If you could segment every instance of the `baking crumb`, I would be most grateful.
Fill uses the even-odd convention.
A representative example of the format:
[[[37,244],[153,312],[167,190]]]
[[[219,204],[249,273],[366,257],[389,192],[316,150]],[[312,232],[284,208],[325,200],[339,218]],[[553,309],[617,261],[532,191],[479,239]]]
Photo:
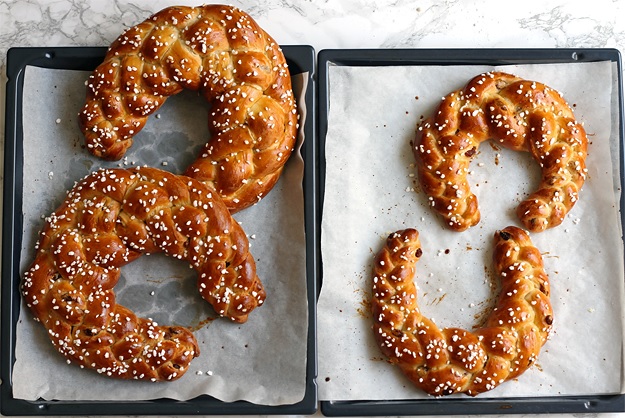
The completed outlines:
[[[167,166],[168,164],[168,162],[167,161],[163,161],[162,164],[162,166]]]
[[[51,170],[48,174],[48,178],[51,179],[53,178],[54,174]]]
[[[256,239],[256,235],[254,234],[253,234],[249,237],[252,239]]]
[[[161,117],[161,115],[160,114],[156,114],[155,117],[156,119],[160,119]]]
[[[209,371],[206,372],[207,377],[208,376],[212,376],[213,374],[213,372],[209,370]]]
[[[589,307],[588,312],[591,313],[595,312],[595,309],[594,308],[590,308]]]
[[[60,124],[61,123],[61,119],[59,118],[57,118],[55,122],[57,123],[55,124]]]
[[[471,308],[475,307],[475,304],[474,303],[470,303],[469,306]]]
[[[155,295],[155,291],[151,291],[150,294],[150,295],[154,296],[152,295]]]
[[[203,373],[203,372],[198,370],[197,372],[196,370],[196,375],[202,375]]]

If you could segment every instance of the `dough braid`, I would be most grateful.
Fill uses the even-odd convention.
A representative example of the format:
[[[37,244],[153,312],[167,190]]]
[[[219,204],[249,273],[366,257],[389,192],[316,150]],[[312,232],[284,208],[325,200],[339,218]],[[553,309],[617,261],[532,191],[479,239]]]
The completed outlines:
[[[119,279],[121,267],[144,254],[160,252],[188,262],[198,273],[198,288],[203,298],[212,304],[218,314],[243,323],[252,310],[264,302],[265,292],[258,278],[246,235],[214,191],[197,180],[151,168],[101,170],[88,175],[72,189],[61,206],[47,219],[36,248],[36,256],[25,275],[22,290],[27,305],[47,330],[52,343],[70,361],[112,377],[152,380],[175,380],[184,374],[190,361],[199,354],[198,344],[190,330],[175,326],[160,326],[148,319],[139,318],[130,310],[117,304],[113,288]]]
[[[495,233],[494,263],[495,271],[501,278],[501,292],[496,306],[482,327],[472,332],[457,328],[442,329],[421,314],[417,304],[417,293],[413,280],[416,263],[422,255],[418,232],[412,228],[392,233],[375,259],[372,304],[375,337],[383,353],[417,386],[431,395],[440,396],[463,392],[472,396],[493,389],[505,381],[516,378],[534,363],[551,330],[553,318],[549,297],[549,284],[540,253],[523,230],[515,227],[509,227]]]
[[[99,157],[115,160],[121,158],[132,143],[132,139],[144,126],[148,117],[159,109],[168,97],[184,89],[199,90],[211,104],[209,129],[212,136],[198,158],[184,173],[210,185],[217,190],[231,211],[238,211],[255,203],[267,194],[275,184],[294,147],[297,125],[296,106],[291,86],[291,80],[285,57],[276,42],[246,13],[236,8],[223,5],[205,5],[198,7],[169,7],[157,13],[145,21],[125,31],[111,46],[103,61],[89,78],[85,105],[79,115],[80,125],[90,152]]]
[[[558,92],[538,82],[525,80],[505,73],[495,72],[480,75],[472,79],[465,88],[451,93],[445,97],[433,116],[425,120],[418,128],[413,150],[418,163],[419,178],[424,191],[428,194],[431,205],[452,229],[461,231],[477,224],[480,219],[477,199],[470,189],[467,177],[470,162],[477,153],[479,144],[490,138],[497,140],[501,145],[514,150],[529,151],[542,168],[542,178],[538,189],[518,206],[517,214],[527,230],[537,232],[559,225],[578,199],[580,190],[586,177],[587,136],[581,124],[577,122],[571,109]]]

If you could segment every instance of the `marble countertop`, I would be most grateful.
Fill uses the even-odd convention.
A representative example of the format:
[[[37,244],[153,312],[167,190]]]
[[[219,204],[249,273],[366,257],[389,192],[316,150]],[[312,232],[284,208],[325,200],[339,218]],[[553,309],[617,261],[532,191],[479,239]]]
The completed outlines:
[[[510,5],[498,0],[472,1],[450,0],[241,0],[229,2],[247,11],[282,45],[310,45],[317,50],[339,48],[615,48],[625,52],[625,0],[596,0],[587,2],[559,0],[528,0]],[[12,46],[107,46],[127,27],[142,21],[153,12],[173,4],[198,5],[199,1],[179,0],[117,0],[113,1],[93,0],[0,0],[0,137],[3,143],[6,84],[6,52]],[[625,414],[610,414],[609,416],[625,416]]]

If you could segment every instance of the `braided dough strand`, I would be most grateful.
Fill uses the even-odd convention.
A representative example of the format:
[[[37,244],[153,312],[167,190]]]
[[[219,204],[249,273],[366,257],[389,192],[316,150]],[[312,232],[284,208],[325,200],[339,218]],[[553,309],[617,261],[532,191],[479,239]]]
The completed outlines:
[[[22,287],[25,300],[37,320],[45,326],[54,345],[70,361],[113,377],[152,380],[175,380],[184,374],[190,361],[200,353],[192,332],[184,327],[160,326],[148,319],[139,318],[130,310],[116,303],[114,287],[120,276],[121,267],[144,254],[160,252],[188,262],[198,273],[198,288],[203,298],[212,304],[218,314],[239,322],[245,322],[250,312],[264,301],[265,293],[256,273],[255,262],[249,251],[247,237],[215,192],[197,180],[151,168],[99,170],[86,177],[71,190],[62,205],[47,219],[36,248],[36,257],[26,272]]]
[[[374,260],[372,308],[375,338],[383,353],[417,386],[431,395],[440,396],[463,392],[472,396],[493,389],[505,381],[516,378],[535,362],[542,346],[547,340],[554,320],[549,297],[549,281],[544,269],[540,253],[523,230],[515,227],[508,227],[494,234],[494,269],[501,279],[501,292],[496,306],[482,327],[472,332],[457,328],[442,329],[421,314],[417,302],[417,292],[413,280],[416,263],[422,255],[418,232],[411,228],[391,234]]]
[[[495,72],[480,75],[474,78],[463,88],[444,97],[434,115],[419,125],[413,149],[418,165],[418,172],[423,189],[428,195],[432,206],[452,229],[461,231],[477,224],[480,219],[477,199],[470,189],[467,177],[471,160],[477,154],[480,143],[492,138],[503,146],[514,150],[530,152],[542,169],[542,177],[538,190],[525,199],[518,207],[517,214],[527,230],[537,232],[559,225],[576,202],[586,176],[587,136],[581,124],[577,122],[570,107],[558,92],[538,82],[525,80],[505,73]]]
[[[86,102],[78,117],[89,151],[99,157],[115,160],[121,158],[133,142],[133,138],[144,126],[148,117],[159,109],[168,97],[184,89],[199,90],[211,104],[209,129],[212,136],[197,159],[184,173],[210,185],[218,191],[231,211],[238,211],[255,203],[267,194],[275,184],[294,147],[297,125],[296,105],[291,86],[291,80],[285,58],[277,43],[246,13],[234,7],[222,5],[206,5],[197,7],[169,7],[124,32],[111,46],[104,60],[89,78]]]

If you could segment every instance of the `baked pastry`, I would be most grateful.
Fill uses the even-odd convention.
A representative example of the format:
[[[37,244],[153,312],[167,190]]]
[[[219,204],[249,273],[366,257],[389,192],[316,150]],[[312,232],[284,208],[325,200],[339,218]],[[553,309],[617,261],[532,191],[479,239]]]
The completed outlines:
[[[417,302],[417,293],[413,280],[416,263],[422,255],[418,232],[413,229],[398,231],[390,235],[374,260],[372,307],[375,338],[381,350],[415,385],[431,395],[440,396],[462,392],[474,396],[492,389],[507,380],[516,378],[535,362],[552,329],[553,315],[549,297],[549,280],[544,270],[541,254],[524,231],[516,227],[508,227],[494,234],[494,269],[501,279],[501,290],[497,304],[482,327],[471,331],[455,328],[440,329],[435,323],[421,314]]]
[[[434,114],[419,125],[413,146],[421,186],[429,198],[431,206],[444,218],[446,224],[454,230],[461,231],[477,224],[480,219],[477,199],[470,189],[467,177],[470,162],[477,153],[480,143],[488,139],[493,139],[503,146],[514,150],[530,152],[541,168],[542,176],[538,190],[525,199],[517,208],[517,215],[527,230],[537,232],[559,225],[578,199],[587,171],[585,165],[588,141],[584,128],[575,118],[571,109],[558,92],[538,82],[525,80],[503,72],[484,73],[474,78],[463,88],[444,97]]]
[[[86,148],[96,156],[113,160],[121,158],[133,142],[133,138],[144,126],[149,116],[158,110],[168,97],[185,89],[198,90],[211,104],[209,120],[210,139],[198,157],[184,174],[209,184],[221,195],[229,209],[234,212],[254,204],[268,193],[275,184],[294,147],[297,125],[296,105],[291,86],[291,79],[285,58],[278,44],[246,13],[234,7],[223,5],[205,5],[197,7],[174,6],[164,9],[143,22],[126,30],[110,47],[103,61],[89,77],[85,104],[79,115],[80,126],[86,140]]]
[[[259,279],[246,235],[214,191],[197,180],[151,168],[99,170],[84,178],[69,192],[65,201],[46,221],[37,245],[35,258],[25,274],[22,289],[26,304],[47,330],[52,343],[69,361],[112,377],[151,380],[176,380],[184,374],[190,361],[200,353],[192,331],[179,326],[161,326],[148,319],[138,318],[131,310],[116,303],[114,288],[120,276],[120,267],[147,253],[161,252],[189,263],[198,273],[198,291],[213,306],[218,314],[238,322],[245,322],[251,311],[264,302],[265,292]]]

